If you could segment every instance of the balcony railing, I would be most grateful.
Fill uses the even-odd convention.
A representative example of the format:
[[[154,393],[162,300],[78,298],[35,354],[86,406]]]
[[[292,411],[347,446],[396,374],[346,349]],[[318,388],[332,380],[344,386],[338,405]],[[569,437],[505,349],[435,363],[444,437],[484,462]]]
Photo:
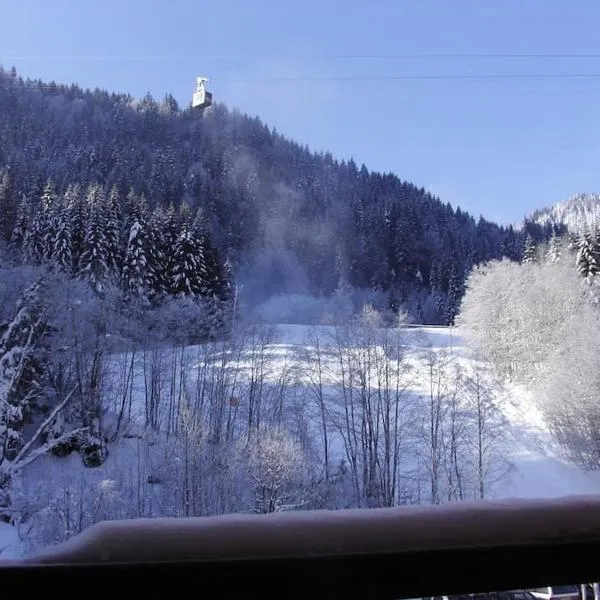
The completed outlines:
[[[480,501],[436,506],[362,510],[288,512],[265,515],[237,515],[184,519],[149,519],[100,523],[65,543],[23,561],[5,562],[0,570],[0,596],[18,592],[20,597],[41,596],[112,599],[117,598],[235,597],[252,598],[411,598],[529,588],[597,581],[600,574],[600,496],[589,496],[542,500]]]

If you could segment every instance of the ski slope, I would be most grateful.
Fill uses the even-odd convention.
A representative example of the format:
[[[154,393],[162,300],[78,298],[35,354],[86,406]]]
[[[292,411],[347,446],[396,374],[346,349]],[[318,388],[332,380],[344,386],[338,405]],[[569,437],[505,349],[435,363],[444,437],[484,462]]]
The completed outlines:
[[[526,498],[551,498],[571,495],[600,493],[600,472],[587,472],[561,459],[560,450],[547,429],[530,393],[515,386],[508,388],[504,394],[503,410],[509,421],[512,444],[511,460],[515,466],[515,472],[511,480],[499,488],[495,495],[501,498],[513,497]]]
[[[516,386],[508,386],[500,392],[500,407],[508,421],[509,453],[508,457],[514,467],[512,474],[506,481],[499,483],[491,495],[497,498],[554,498],[569,495],[592,494],[600,493],[600,473],[587,472],[566,462],[560,455],[560,450],[550,434],[530,393]],[[414,348],[429,348],[449,351],[460,363],[467,364],[471,361],[469,349],[465,345],[457,328],[431,327],[422,327],[408,330],[406,334],[406,344]],[[281,347],[294,348],[310,345],[315,328],[299,325],[278,325],[277,330],[277,342]],[[325,343],[333,329],[320,326],[320,340]]]

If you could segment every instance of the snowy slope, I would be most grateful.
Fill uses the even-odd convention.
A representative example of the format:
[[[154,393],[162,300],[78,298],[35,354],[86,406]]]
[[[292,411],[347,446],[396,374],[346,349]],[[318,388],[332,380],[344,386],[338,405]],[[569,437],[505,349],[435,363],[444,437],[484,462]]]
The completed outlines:
[[[515,465],[516,469],[511,482],[504,485],[495,493],[499,497],[518,497],[523,498],[550,497],[559,497],[572,494],[593,494],[600,493],[600,474],[587,472],[568,463],[561,458],[559,449],[547,429],[530,393],[513,386],[506,391],[503,408],[511,426],[512,449],[511,458]]]
[[[0,559],[15,559],[20,558],[23,554],[23,548],[18,533],[17,528],[6,523],[0,522]]]
[[[600,493],[600,473],[590,473],[569,464],[561,458],[560,451],[546,427],[530,393],[516,386],[511,386],[503,390],[501,405],[509,424],[510,451],[509,458],[515,467],[510,479],[498,486],[492,496],[499,498],[550,498],[568,495]],[[463,365],[470,362],[469,351],[456,328],[424,327],[408,331],[406,338],[407,344],[416,348],[448,349]],[[312,329],[301,325],[280,325],[278,329],[278,344],[291,346],[310,344]],[[319,328],[323,341],[327,340],[330,328]]]
[[[137,515],[131,512],[139,509],[136,497],[148,476],[154,474],[156,466],[161,464],[168,449],[142,441],[138,435],[132,435],[112,444],[107,462],[98,469],[85,469],[76,454],[62,459],[44,457],[32,465],[26,473],[20,492],[52,511],[56,509],[56,502],[76,514],[82,506],[86,515],[95,502],[102,498],[102,507],[110,509],[111,518],[131,518]],[[508,387],[499,391],[502,410],[508,421],[507,439],[508,457],[515,467],[511,476],[493,489],[491,496],[498,498],[551,498],[574,494],[600,494],[600,475],[585,472],[566,463],[543,422],[531,394],[517,387]],[[271,333],[268,351],[270,364],[266,377],[266,382],[275,383],[283,381],[289,371],[298,368],[290,381],[290,394],[302,378],[304,369],[310,368],[310,350],[317,338],[322,350],[332,345],[333,328],[286,324],[275,326]],[[428,375],[423,360],[425,350],[449,353],[456,362],[468,367],[473,361],[457,328],[424,327],[406,330],[403,339],[413,369],[409,391],[416,396],[426,396]],[[139,422],[144,419],[145,391],[143,363],[132,361],[132,417]],[[16,557],[22,550],[15,528],[0,524],[0,558]],[[154,485],[155,498],[145,498],[151,505],[142,507],[145,515],[168,516],[171,506],[160,485]],[[237,389],[242,393],[250,375],[247,355],[241,354],[235,365],[238,376]],[[185,349],[190,358],[185,367],[192,379],[198,367],[198,357],[202,357],[202,346]],[[323,382],[326,395],[333,399],[339,392],[335,379],[335,361],[329,356],[331,377]],[[337,431],[331,429],[330,457],[344,458],[344,447]],[[119,404],[122,393],[108,387],[107,404],[114,407]],[[124,502],[123,495],[112,494],[115,489],[128,490],[129,495]],[[42,510],[39,518],[43,523],[46,518]],[[103,514],[98,513],[94,518],[101,519]],[[320,432],[314,430],[315,440]]]

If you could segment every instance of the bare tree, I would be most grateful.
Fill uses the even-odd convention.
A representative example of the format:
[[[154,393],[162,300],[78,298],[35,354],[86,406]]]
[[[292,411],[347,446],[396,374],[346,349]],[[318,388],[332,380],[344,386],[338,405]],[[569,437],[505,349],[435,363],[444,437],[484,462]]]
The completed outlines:
[[[310,333],[308,356],[304,357],[308,364],[306,371],[307,386],[309,393],[316,405],[318,413],[319,428],[321,433],[323,448],[324,474],[326,480],[329,480],[330,468],[330,453],[329,448],[330,444],[328,430],[329,414],[325,392],[325,376],[324,351],[318,329],[313,328]]]
[[[265,430],[261,432],[260,437],[254,437],[248,445],[248,466],[251,486],[254,493],[254,512],[263,513],[269,513],[298,508],[303,505],[303,476],[305,467],[301,447],[284,430],[278,429]]]
[[[271,369],[271,358],[269,354],[269,346],[273,339],[273,328],[263,324],[255,323],[248,326],[244,333],[244,357],[247,364],[247,370],[249,375],[245,393],[247,424],[247,436],[249,441],[259,430],[261,426],[263,397],[265,390],[266,381]]]
[[[444,448],[444,465],[446,473],[447,487],[447,497],[448,501],[464,500],[467,495],[467,476],[466,472],[468,465],[468,447],[469,423],[463,397],[459,388],[461,384],[458,367],[450,375],[449,387],[447,395],[447,406],[446,421],[443,434]]]
[[[426,351],[427,385],[421,419],[419,452],[421,456],[421,463],[425,469],[429,490],[429,499],[432,504],[439,504],[443,495],[441,487],[444,462],[444,440],[446,421],[448,413],[448,399],[450,390],[448,384],[448,368],[449,358],[443,353],[430,349]]]
[[[359,317],[346,325],[337,325],[334,334],[334,345],[338,375],[337,383],[341,393],[336,411],[332,416],[342,438],[354,485],[357,505],[378,506],[393,506],[397,501],[401,459],[407,455],[411,443],[408,430],[414,418],[414,405],[411,398],[406,392],[410,381],[408,377],[410,370],[403,347],[401,333],[397,327],[390,327],[372,307],[367,305]]]
[[[415,424],[415,404],[413,399],[407,392],[409,386],[412,382],[411,377],[412,368],[407,360],[401,330],[396,328],[384,327],[377,332],[377,348],[375,353],[377,393],[377,410],[381,424],[381,430],[377,451],[377,467],[379,474],[380,502],[381,506],[394,506],[398,499],[400,472],[403,458],[411,455],[412,447],[410,430]]]
[[[507,442],[508,424],[506,418],[498,406],[497,395],[495,391],[499,388],[499,383],[493,376],[490,368],[476,362],[470,371],[462,374],[460,380],[465,398],[464,404],[470,423],[470,434],[467,438],[474,474],[476,496],[482,499],[486,497],[496,484],[506,479],[513,470],[513,464],[507,459],[508,451]]]

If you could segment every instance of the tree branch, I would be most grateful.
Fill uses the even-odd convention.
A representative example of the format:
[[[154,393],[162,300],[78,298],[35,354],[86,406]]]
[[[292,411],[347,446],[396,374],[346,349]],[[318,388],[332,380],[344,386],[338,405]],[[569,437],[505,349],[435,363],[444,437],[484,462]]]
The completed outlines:
[[[44,421],[36,431],[32,437],[23,447],[15,458],[10,464],[15,466],[10,469],[11,471],[18,470],[20,461],[24,461],[26,456],[37,442],[44,431],[48,427],[59,412],[63,409],[73,396],[77,388],[74,388],[51,412],[49,416]],[[48,451],[58,444],[65,436],[62,436],[50,444],[43,447]],[[70,432],[67,436],[71,437],[76,432]],[[28,464],[32,461],[29,461],[25,464]]]
[[[10,469],[10,472],[14,474],[32,463],[40,457],[46,454],[59,445],[70,440],[73,437],[81,433],[88,431],[90,427],[83,427],[65,434],[48,443],[32,452],[27,456],[21,459],[19,463],[14,462],[8,464],[14,464],[15,466]]]

